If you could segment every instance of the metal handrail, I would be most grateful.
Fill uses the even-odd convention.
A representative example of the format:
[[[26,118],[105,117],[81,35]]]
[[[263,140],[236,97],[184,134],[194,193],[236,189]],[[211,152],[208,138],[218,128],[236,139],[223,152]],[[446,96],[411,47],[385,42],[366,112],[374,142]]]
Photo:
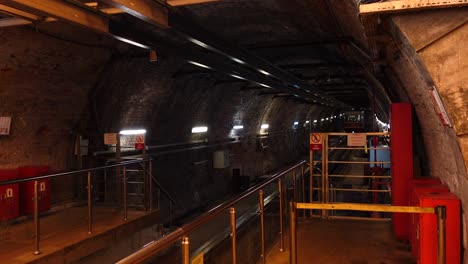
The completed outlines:
[[[152,158],[146,159],[121,162],[115,164],[92,168],[71,171],[31,177],[4,181],[0,181],[0,186],[34,181],[34,195],[33,199],[34,203],[34,246],[35,246],[34,255],[37,255],[41,253],[40,248],[40,229],[39,200],[40,198],[38,184],[40,180],[54,178],[64,176],[74,175],[86,173],[87,175],[87,187],[88,227],[88,234],[92,234],[93,225],[92,198],[92,176],[93,172],[110,168],[117,168],[123,167],[123,220],[127,221],[127,190],[126,192],[127,182],[126,172],[127,165],[135,164],[148,163],[150,171],[148,176],[152,178]],[[152,183],[150,180],[149,192],[145,192],[145,196],[149,194],[149,211],[152,211]],[[145,209],[147,204],[145,200]]]
[[[176,201],[175,200],[163,186],[162,188],[162,185],[155,179],[157,178],[152,177],[153,182],[156,183],[156,184],[166,196],[170,201],[171,203],[172,201],[172,204],[176,205]]]
[[[118,264],[139,263],[149,258],[161,250],[183,238],[184,236],[200,226],[210,221],[222,213],[226,212],[229,209],[235,204],[247,197],[258,191],[260,191],[266,186],[279,179],[286,174],[297,169],[299,167],[307,163],[304,160],[281,172],[272,175],[269,179],[264,182],[250,188],[244,192],[217,206],[206,212],[190,222],[180,227],[161,239],[150,242],[141,249],[121,260],[117,262]]]
[[[147,162],[151,161],[153,159],[148,159],[142,160],[128,161],[122,162],[111,165],[109,165],[98,167],[86,169],[75,170],[73,171],[57,173],[40,176],[37,176],[19,179],[12,180],[0,181],[0,186],[10,184],[22,183],[25,182],[45,179],[58,177],[71,175],[76,174],[92,172],[96,171],[110,168],[126,166],[128,165]]]

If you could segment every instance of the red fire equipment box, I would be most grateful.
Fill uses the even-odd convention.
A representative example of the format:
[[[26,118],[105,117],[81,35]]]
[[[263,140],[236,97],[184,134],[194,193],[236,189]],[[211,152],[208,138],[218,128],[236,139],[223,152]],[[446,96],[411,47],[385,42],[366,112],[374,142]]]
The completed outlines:
[[[392,205],[399,206],[407,206],[409,202],[409,191],[411,179],[413,178],[413,158],[412,125],[412,114],[411,105],[408,103],[391,103],[391,119],[391,144],[392,148],[391,153],[392,196]],[[409,214],[403,213],[393,213],[392,218],[393,228],[393,232],[396,238],[402,240],[409,240]]]
[[[20,190],[21,200],[20,198],[21,212],[24,214],[30,214],[34,213],[34,181],[28,181],[30,182],[20,183]],[[50,209],[51,196],[49,179],[43,179],[38,181],[39,209],[40,213],[46,211]],[[25,167],[19,167],[19,178],[25,178],[45,175],[49,173],[50,169],[48,166],[29,166]]]
[[[446,192],[447,193],[427,193],[419,195],[419,202],[420,206],[429,207],[434,207],[440,205],[446,207],[446,264],[457,264],[461,263],[460,224],[460,201],[454,194]],[[417,240],[419,244],[419,255],[417,259],[419,264],[437,264],[438,241],[437,218],[436,214],[420,214]]]
[[[19,197],[18,184],[9,184],[0,186],[0,221],[9,220],[19,217]],[[0,181],[13,180],[18,177],[18,169],[0,169]]]
[[[433,193],[431,194],[444,193],[448,193],[449,189],[445,186],[441,184],[420,184],[413,187],[410,204],[412,206],[420,206],[419,198],[422,194]],[[410,241],[412,249],[413,256],[417,258],[419,254],[419,245],[417,242],[418,231],[420,214],[410,214]]]

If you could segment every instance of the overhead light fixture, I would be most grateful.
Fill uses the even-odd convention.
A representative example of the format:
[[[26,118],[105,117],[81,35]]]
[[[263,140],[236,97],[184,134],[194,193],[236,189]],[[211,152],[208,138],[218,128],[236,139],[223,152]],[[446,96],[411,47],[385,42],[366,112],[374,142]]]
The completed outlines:
[[[244,61],[235,57],[230,57],[232,60],[240,64],[246,64]]]
[[[297,121],[296,121],[292,124],[296,126],[300,123]]]
[[[327,122],[329,119],[330,118],[326,118]]]
[[[313,123],[317,123],[317,120],[314,120]],[[323,121],[323,120],[322,119],[322,121]]]
[[[260,72],[265,75],[269,76],[272,75],[268,72],[261,69],[259,69],[259,73]]]
[[[268,129],[269,127],[269,125],[267,124],[262,124],[261,127],[261,129]]]
[[[121,37],[113,35],[115,36],[113,37],[119,40],[128,44],[129,44],[145,49],[150,49],[150,47],[140,43]]]
[[[324,121],[323,117],[321,120],[322,121]]]
[[[187,62],[193,65],[204,68],[209,69],[211,69],[211,67],[200,63],[194,61],[188,60]]]
[[[238,79],[245,80],[247,80],[245,78],[235,74],[230,74],[230,76],[231,76]]]
[[[195,44],[204,48],[208,48],[206,49],[210,48],[210,46],[204,43],[203,42],[193,38],[188,38],[191,42]]]
[[[234,126],[233,127],[234,130],[239,130],[244,128],[243,125],[236,125]]]
[[[123,130],[118,133],[121,135],[139,135],[147,133],[145,129],[134,129],[132,130]]]
[[[305,123],[308,124],[311,122],[308,120],[306,120]]]
[[[273,88],[271,86],[261,83],[256,83],[263,87],[269,88]]]
[[[192,129],[192,133],[204,133],[208,131],[208,127],[204,126],[199,126],[201,127],[193,127]]]

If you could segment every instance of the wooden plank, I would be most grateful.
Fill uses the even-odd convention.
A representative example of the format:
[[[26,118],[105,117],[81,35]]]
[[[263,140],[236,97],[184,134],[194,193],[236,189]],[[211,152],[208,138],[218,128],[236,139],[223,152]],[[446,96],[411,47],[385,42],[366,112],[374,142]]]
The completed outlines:
[[[2,0],[2,2],[11,7],[23,10],[23,11],[33,13],[40,16],[48,16],[63,20],[90,28],[100,32],[108,33],[108,19],[105,17],[85,9],[57,0]]]
[[[167,3],[172,6],[176,6],[189,5],[205,3],[213,2],[217,2],[220,0],[168,0]]]
[[[361,211],[384,212],[412,213],[435,213],[435,209],[428,207],[403,206],[376,205],[368,204],[348,203],[328,204],[306,203],[296,203],[296,209],[311,209],[334,210],[348,210]]]
[[[361,4],[359,8],[361,15],[368,15],[382,13],[395,13],[411,11],[415,11],[425,9],[447,8],[464,6],[468,6],[468,1],[464,0],[446,0],[442,1],[428,0],[400,0],[398,1],[391,1],[383,2],[368,4]]]
[[[163,28],[168,28],[168,12],[166,8],[162,5],[155,2],[151,0],[103,0],[101,1],[118,8],[131,15],[147,22]]]

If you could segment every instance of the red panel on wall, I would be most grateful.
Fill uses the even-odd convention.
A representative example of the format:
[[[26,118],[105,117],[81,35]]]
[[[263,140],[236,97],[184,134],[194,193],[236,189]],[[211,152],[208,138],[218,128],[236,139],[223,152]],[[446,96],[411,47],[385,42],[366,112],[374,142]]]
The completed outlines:
[[[34,211],[34,180],[29,182],[21,183],[20,186],[20,202],[21,212],[24,214],[32,214]],[[39,211],[42,212],[46,211],[50,209],[50,203],[51,199],[50,186],[49,179],[38,180],[39,202]],[[50,170],[48,166],[29,166],[25,167],[19,167],[19,178],[25,178],[44,175],[48,174]]]
[[[434,194],[439,193],[446,193],[450,190],[445,186],[441,184],[428,184],[420,183],[417,185],[413,186],[413,192],[412,190],[410,205],[415,206],[420,206],[419,199],[422,194],[426,194],[430,193]],[[412,250],[413,255],[416,259],[419,254],[419,244],[417,239],[419,230],[419,220],[420,214],[410,214],[410,239]]]
[[[441,193],[439,194],[421,194],[419,200],[420,206],[434,207],[438,205],[442,205],[446,206],[446,264],[457,264],[461,263],[460,212],[460,201],[453,193]],[[419,221],[419,237],[418,241],[420,250],[418,258],[418,264],[437,264],[437,218],[435,214],[421,214]]]
[[[8,185],[4,185],[0,186],[0,220],[8,220],[13,219],[19,217],[19,199],[18,184],[10,184]],[[0,181],[12,180],[18,177],[18,169],[0,169]]]
[[[412,130],[412,113],[410,103],[393,103],[391,106],[391,143],[392,187],[392,205],[405,206],[409,204],[409,197],[410,183],[413,176],[413,163]],[[393,233],[397,239],[405,240],[409,240],[409,214],[401,213],[394,213],[392,217],[393,227]]]

